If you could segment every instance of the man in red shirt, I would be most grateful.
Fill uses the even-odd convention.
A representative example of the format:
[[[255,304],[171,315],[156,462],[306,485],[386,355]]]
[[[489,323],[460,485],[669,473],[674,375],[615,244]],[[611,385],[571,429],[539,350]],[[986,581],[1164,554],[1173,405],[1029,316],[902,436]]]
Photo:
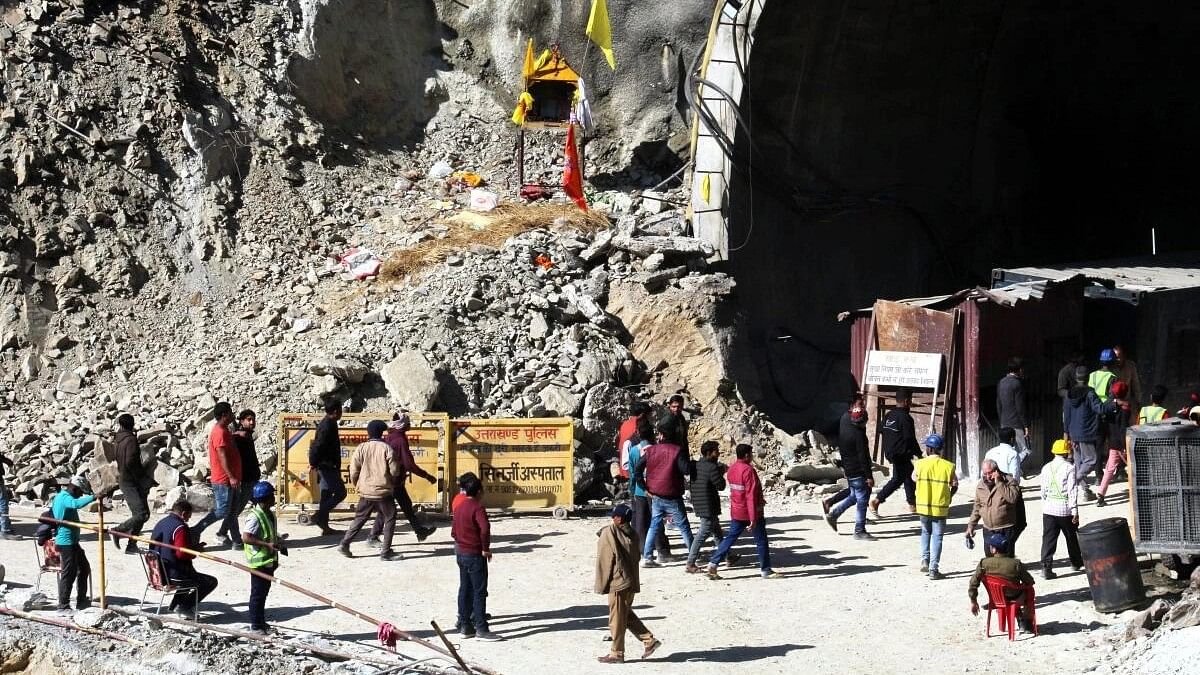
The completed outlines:
[[[192,528],[193,541],[198,543],[201,533],[216,520],[222,520],[218,533],[218,547],[234,550],[242,547],[241,535],[236,516],[245,506],[245,500],[242,495],[240,454],[229,426],[234,422],[234,411],[228,402],[218,402],[214,408],[215,421],[208,438],[208,454],[211,472],[210,482],[214,495],[215,507]]]
[[[728,533],[713,553],[706,572],[710,579],[720,579],[717,573],[717,567],[726,556],[733,544],[744,530],[749,529],[755,538],[761,573],[764,579],[782,577],[771,568],[768,541],[765,528],[765,500],[758,476],[752,465],[753,452],[751,446],[743,443],[736,446],[737,461],[728,470],[726,480],[730,490],[731,523]]]
[[[455,543],[456,559],[460,574],[460,583],[458,593],[458,624],[461,628],[464,638],[477,638],[488,641],[497,641],[504,638],[489,630],[486,608],[488,573],[488,563],[492,556],[490,549],[490,522],[481,501],[483,488],[482,483],[477,477],[465,475],[458,481],[466,497],[453,510],[451,535]]]

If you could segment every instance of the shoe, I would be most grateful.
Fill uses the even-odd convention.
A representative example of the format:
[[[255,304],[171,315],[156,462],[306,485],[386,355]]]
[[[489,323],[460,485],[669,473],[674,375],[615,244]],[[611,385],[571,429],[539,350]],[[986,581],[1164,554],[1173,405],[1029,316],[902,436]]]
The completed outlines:
[[[244,543],[240,540],[235,540],[231,539],[230,542],[229,547],[231,551],[236,551],[244,549]]]
[[[624,658],[611,655],[602,655],[604,656],[597,657],[597,661],[602,663],[611,664],[624,664]]]
[[[461,633],[463,639],[474,639],[477,635],[476,631],[473,629],[469,630],[463,630]]]
[[[1097,495],[1089,488],[1085,487],[1082,495],[1085,501],[1097,501]]]
[[[270,635],[270,627],[266,625],[260,626],[251,626],[248,631],[248,632],[262,636],[266,636]]]
[[[58,613],[70,613],[73,611],[69,605],[57,605],[55,609]]]
[[[662,553],[658,553],[656,556],[657,562],[661,564],[667,564],[675,562],[675,557],[669,554]]]
[[[1081,565],[1072,565],[1072,570],[1077,572],[1082,570],[1084,569],[1084,565],[1080,564]]]
[[[929,571],[929,565],[928,561],[923,560],[920,565],[920,572],[925,573]]]
[[[742,557],[742,555],[737,553],[730,552],[727,556],[726,561],[726,566],[732,566],[738,563]]]
[[[1044,579],[1049,580],[1056,579],[1058,575],[1049,567],[1045,567],[1042,571],[1042,575]]]
[[[782,574],[773,570],[769,570],[761,573],[762,579],[776,579],[783,578]]]
[[[120,547],[123,545],[122,538],[117,534],[115,530],[110,530],[109,533],[112,540],[115,546]]]
[[[826,514],[825,519],[826,523],[832,528],[834,532],[838,532],[837,518],[832,514]]]
[[[1106,503],[1105,496],[1103,495],[1098,495],[1096,502],[1096,507],[1105,507]]]
[[[342,555],[348,558],[352,558],[354,557],[350,550],[348,546],[343,545],[338,547],[338,552]]]
[[[125,548],[124,553],[127,555],[140,555],[141,551],[135,542],[131,541]]]
[[[715,566],[709,565],[706,571],[706,575],[708,579],[713,580],[719,580],[723,579],[719,575]]]
[[[944,574],[939,571],[935,569],[930,571],[928,575],[931,580],[942,580],[946,578]]]
[[[642,655],[641,659],[647,659],[655,653],[661,646],[662,642],[656,639],[650,644],[646,647]]]
[[[438,529],[435,527],[424,527],[417,530],[416,535],[419,543],[424,541]]]
[[[366,541],[367,545],[371,547],[377,549],[382,547],[382,544],[379,538],[373,537],[369,537]]]
[[[700,571],[699,567],[693,563],[688,563],[685,568],[685,571],[690,574],[694,574]]]
[[[642,564],[642,568],[651,568],[662,567],[661,563],[658,562],[653,559],[643,559]]]
[[[858,532],[853,535],[853,538],[857,540],[870,541],[875,541],[876,539],[874,536],[864,531],[865,532]]]
[[[86,600],[81,600],[76,603],[76,610],[83,610],[88,609],[92,607],[92,601],[84,599]]]
[[[505,639],[503,636],[489,630],[485,630],[483,631],[477,631],[476,636],[479,640],[492,642],[501,641]]]
[[[403,560],[402,555],[393,551],[388,551],[380,554],[380,559],[383,561],[388,561]]]
[[[872,498],[869,503],[869,515],[877,519],[881,517],[878,510],[881,504],[879,500]]]
[[[831,504],[828,498],[821,499],[821,504],[824,515],[828,515],[831,508]]]
[[[215,548],[220,549],[225,549],[230,547],[231,541],[230,537],[224,536],[219,536],[216,541]]]
[[[5,531],[0,533],[0,539],[9,540],[19,540],[23,538],[14,531]]]
[[[341,531],[335,530],[326,526],[323,526],[320,533],[323,536],[333,536],[341,534]]]

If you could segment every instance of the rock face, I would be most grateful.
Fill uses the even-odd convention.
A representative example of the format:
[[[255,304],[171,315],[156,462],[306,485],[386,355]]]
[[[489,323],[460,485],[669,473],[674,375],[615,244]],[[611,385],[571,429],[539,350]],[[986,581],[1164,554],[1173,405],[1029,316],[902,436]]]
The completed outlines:
[[[416,351],[404,351],[387,363],[380,371],[390,399],[400,407],[413,412],[422,412],[433,410],[438,394],[440,385],[435,372],[423,355]]]

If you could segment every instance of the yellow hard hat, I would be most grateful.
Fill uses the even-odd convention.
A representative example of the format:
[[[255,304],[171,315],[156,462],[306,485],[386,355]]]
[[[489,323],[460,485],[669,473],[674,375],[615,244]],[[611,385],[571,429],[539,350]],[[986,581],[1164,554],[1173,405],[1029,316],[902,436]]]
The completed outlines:
[[[1069,449],[1068,442],[1063,439],[1058,439],[1053,443],[1051,451],[1053,455],[1065,455],[1069,454]]]

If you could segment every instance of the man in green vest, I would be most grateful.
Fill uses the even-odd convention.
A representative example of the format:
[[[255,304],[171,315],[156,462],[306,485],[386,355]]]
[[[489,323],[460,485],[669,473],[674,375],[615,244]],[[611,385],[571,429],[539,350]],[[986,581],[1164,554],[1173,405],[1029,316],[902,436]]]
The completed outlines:
[[[1157,385],[1152,389],[1151,400],[1151,404],[1143,407],[1139,411],[1137,423],[1138,425],[1162,421],[1167,417],[1167,411],[1164,406],[1165,400],[1168,393],[1167,388],[1161,385]]]
[[[260,481],[253,486],[251,493],[252,507],[243,523],[242,540],[249,568],[273,576],[278,566],[278,554],[287,555],[287,550],[280,541],[275,514],[272,509],[275,503],[275,489],[268,481]],[[270,629],[265,620],[265,604],[272,582],[252,574],[250,595],[248,606],[251,632],[266,636]]]
[[[1110,395],[1110,389],[1117,376],[1113,369],[1116,359],[1114,350],[1105,348],[1100,355],[1100,368],[1090,373],[1087,385],[1094,390],[1101,403],[1106,402]]]
[[[958,488],[955,465],[941,456],[944,445],[942,435],[930,434],[924,441],[927,455],[916,462],[912,476],[916,486],[916,511],[921,521],[921,572],[928,572],[929,579],[936,580],[946,578],[939,570],[939,565],[943,536],[952,496]]]

